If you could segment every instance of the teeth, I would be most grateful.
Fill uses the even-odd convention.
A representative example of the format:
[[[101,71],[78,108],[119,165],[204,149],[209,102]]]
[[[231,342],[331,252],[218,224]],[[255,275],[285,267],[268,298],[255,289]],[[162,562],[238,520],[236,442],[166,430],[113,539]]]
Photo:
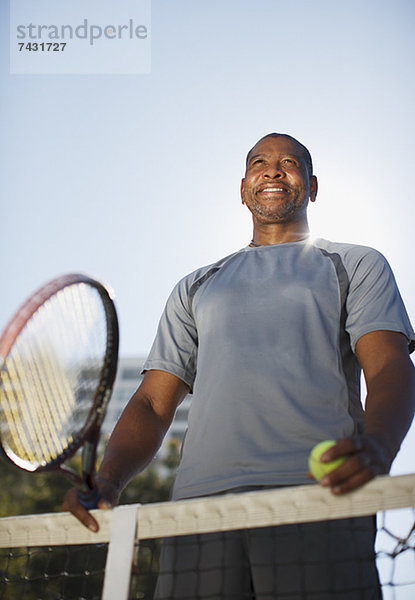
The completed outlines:
[[[279,187],[277,188],[265,188],[262,190],[260,191],[267,192],[275,192],[284,191],[284,188],[279,188]]]

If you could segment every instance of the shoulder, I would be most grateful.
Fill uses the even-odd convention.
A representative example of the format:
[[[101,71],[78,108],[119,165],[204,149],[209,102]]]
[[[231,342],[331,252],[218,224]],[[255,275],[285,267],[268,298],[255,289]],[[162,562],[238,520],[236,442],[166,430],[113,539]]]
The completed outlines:
[[[314,246],[330,255],[337,255],[341,260],[349,276],[353,276],[358,271],[376,268],[381,269],[390,268],[387,260],[381,252],[374,248],[369,246],[340,242],[334,242],[319,238],[313,241]]]
[[[176,288],[180,288],[189,290],[196,284],[205,280],[229,263],[235,258],[243,253],[245,249],[241,249],[214,262],[199,268],[191,272],[185,276],[176,284]]]
[[[235,258],[244,253],[245,249],[241,249],[214,262],[199,268],[191,272],[178,281],[171,293],[169,299],[169,303],[176,301],[185,304],[190,297],[192,297],[197,289],[213,275],[231,262]]]
[[[320,238],[316,238],[313,242],[316,247],[323,249],[330,253],[336,253],[342,256],[355,259],[369,256],[382,257],[382,255],[379,251],[372,247],[363,245],[341,242],[335,242]]]

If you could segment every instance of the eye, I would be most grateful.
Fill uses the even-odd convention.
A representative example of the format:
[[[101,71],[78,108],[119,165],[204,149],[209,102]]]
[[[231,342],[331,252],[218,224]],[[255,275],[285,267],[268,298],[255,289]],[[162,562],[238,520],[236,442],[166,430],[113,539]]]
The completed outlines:
[[[296,166],[297,164],[297,163],[293,158],[287,157],[285,158],[281,161],[285,164]]]

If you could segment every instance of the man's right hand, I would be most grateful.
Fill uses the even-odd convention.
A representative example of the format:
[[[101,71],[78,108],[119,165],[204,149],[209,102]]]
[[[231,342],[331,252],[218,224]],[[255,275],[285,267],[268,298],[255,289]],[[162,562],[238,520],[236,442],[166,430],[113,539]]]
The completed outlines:
[[[107,509],[116,506],[121,492],[131,479],[149,465],[156,454],[171,423],[178,405],[189,392],[189,386],[174,375],[164,371],[152,370],[146,372],[139,387],[125,408],[110,438],[95,481],[99,492],[98,509]],[[77,519],[93,532],[99,531],[99,524],[79,501],[76,489],[70,489],[64,499],[63,510],[71,512]]]
[[[99,526],[97,522],[84,506],[80,502],[78,496],[78,491],[76,488],[72,488],[66,493],[62,507],[63,511],[69,511],[86,527],[95,533],[99,530]],[[107,482],[103,481],[97,481],[96,484],[99,490],[99,499],[97,505],[97,509],[109,509],[115,507],[118,503],[118,495],[114,486]]]

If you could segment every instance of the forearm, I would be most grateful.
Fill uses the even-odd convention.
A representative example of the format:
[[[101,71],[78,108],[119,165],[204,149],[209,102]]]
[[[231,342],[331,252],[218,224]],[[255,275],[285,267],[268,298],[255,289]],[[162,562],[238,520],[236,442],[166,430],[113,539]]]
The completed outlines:
[[[165,419],[159,417],[150,407],[146,409],[146,401],[140,401],[138,397],[133,397],[124,412],[111,437],[96,479],[97,486],[99,493],[97,507],[102,509],[114,507],[118,502],[121,491],[138,471],[144,468],[154,455],[162,441],[163,433],[166,429]],[[69,511],[87,527],[94,532],[98,531],[99,526],[97,521],[80,502],[76,488],[72,488],[66,493],[62,509]]]
[[[330,449],[321,456],[322,462],[334,460],[340,457],[348,457],[344,463],[321,480],[322,485],[330,486],[334,493],[339,494],[353,490],[378,475],[388,473],[392,463],[409,428],[413,419],[415,404],[415,380],[414,367],[408,355],[407,340],[402,334],[386,331],[378,331],[367,334],[360,339],[356,347],[357,354],[365,376],[367,391],[365,411],[365,430],[362,434],[340,440]]]
[[[168,417],[162,417],[155,412],[149,399],[137,391],[124,411],[110,438],[100,467],[97,476],[97,483],[109,482],[115,489],[119,495],[122,490],[136,474],[142,471],[152,460],[159,448],[171,421]]]
[[[385,445],[391,463],[398,452],[402,442],[409,429],[414,416],[415,404],[415,371],[412,363],[408,356],[407,361],[389,365],[382,369],[367,382],[367,395],[365,409],[365,421],[366,427],[365,434],[373,436]]]
[[[99,492],[98,508],[109,508],[117,504],[121,491],[136,474],[147,466],[157,452],[170,425],[177,407],[189,391],[189,387],[181,380],[168,372],[153,370],[146,373],[140,386],[126,407],[111,437],[96,479]],[[67,492],[62,508],[71,512],[87,527],[94,531],[98,531],[98,523],[79,501],[76,489],[73,488]]]

